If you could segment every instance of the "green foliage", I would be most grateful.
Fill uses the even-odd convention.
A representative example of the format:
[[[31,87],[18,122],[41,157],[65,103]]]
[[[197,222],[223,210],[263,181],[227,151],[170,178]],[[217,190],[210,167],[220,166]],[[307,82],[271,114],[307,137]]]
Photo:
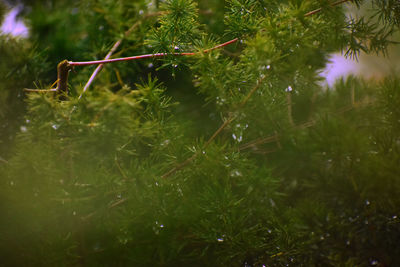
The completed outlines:
[[[2,151],[0,158],[7,156],[10,146],[14,139],[16,130],[17,132],[24,120],[23,117],[25,109],[23,102],[24,93],[23,88],[29,88],[34,86],[33,81],[38,81],[40,84],[42,79],[46,82],[50,81],[44,77],[50,69],[45,53],[38,51],[36,46],[24,42],[23,40],[15,39],[9,36],[0,36],[0,52],[2,60],[0,62],[0,73],[2,73],[2,78],[0,82],[0,151]]]
[[[25,2],[25,17],[31,31],[29,39],[14,39],[8,36],[0,36],[0,72],[4,78],[0,80],[0,213],[0,243],[1,263],[6,266],[229,266],[399,266],[400,262],[398,241],[400,237],[399,167],[400,153],[400,79],[393,76],[379,82],[364,81],[353,77],[338,81],[333,88],[323,88],[319,72],[327,62],[328,53],[340,50],[354,57],[361,51],[368,53],[385,52],[398,28],[396,1],[371,1],[372,7],[379,7],[374,15],[347,19],[342,6],[331,7],[331,1],[277,1],[233,0],[227,2],[202,0],[132,1],[93,0],[71,1],[38,0]],[[22,92],[23,87],[49,88],[56,76],[55,67],[60,60],[80,61],[103,58],[116,40],[123,41],[114,55],[118,57],[152,53],[198,52],[189,56],[169,55],[163,58],[106,64],[88,91],[78,98],[94,68],[77,67],[70,73],[68,101],[61,101],[51,92]],[[204,52],[229,38],[239,38],[237,44]],[[354,1],[351,5],[360,6],[363,1]]]

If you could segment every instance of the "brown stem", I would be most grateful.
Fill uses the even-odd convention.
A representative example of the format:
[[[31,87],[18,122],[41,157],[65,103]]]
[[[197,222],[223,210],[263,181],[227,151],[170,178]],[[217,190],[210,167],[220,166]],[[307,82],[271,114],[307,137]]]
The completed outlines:
[[[60,100],[65,100],[67,99],[68,91],[68,76],[69,72],[72,68],[73,67],[69,64],[68,60],[63,60],[58,64],[57,69],[57,89],[56,87],[57,94]]]
[[[72,66],[97,65],[100,64],[104,64],[122,61],[137,60],[139,59],[150,58],[164,57],[169,55],[178,56],[191,56],[200,54],[201,52],[185,52],[183,53],[162,53],[148,54],[135,56],[118,58],[102,60],[92,61],[75,62],[69,61],[68,63]],[[202,53],[207,53],[213,50],[218,49],[238,41],[238,37],[227,42],[218,45],[214,47],[209,49],[203,50]]]
[[[313,15],[322,11],[323,9],[324,8],[319,8],[315,10],[309,12],[304,15],[305,17]],[[335,2],[329,5],[332,7],[342,4],[346,2],[353,1],[351,0],[342,0]]]

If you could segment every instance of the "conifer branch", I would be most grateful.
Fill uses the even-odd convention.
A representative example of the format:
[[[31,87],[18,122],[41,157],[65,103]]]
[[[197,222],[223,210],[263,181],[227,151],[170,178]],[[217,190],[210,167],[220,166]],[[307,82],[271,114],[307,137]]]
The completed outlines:
[[[282,135],[276,132],[274,134],[269,136],[256,139],[244,144],[239,147],[239,151],[245,150],[250,148],[254,148],[258,145],[271,143],[276,142],[278,143]],[[372,104],[373,102],[368,99],[363,100],[365,101],[361,101],[358,103],[353,103],[349,105],[339,109],[335,112],[334,111],[333,115],[339,115],[352,110],[363,107],[366,107]],[[292,125],[294,126],[290,129],[304,129],[309,128],[314,126],[317,122],[316,120],[310,120],[308,121],[298,125]],[[280,146],[280,144],[277,145]]]
[[[213,140],[227,127],[230,123],[236,119],[236,116],[232,115],[235,114],[231,112],[228,117],[225,121],[213,134],[207,141],[204,145],[202,149],[202,150],[206,149]],[[176,172],[180,170],[187,165],[197,158],[200,152],[197,152],[194,154],[189,158],[160,177],[165,178],[166,178],[170,176]],[[261,83],[265,80],[266,76],[265,75],[258,79],[256,84],[252,89],[246,96],[243,101],[242,100],[238,106],[240,108],[241,108],[246,104],[254,93],[260,87]]]
[[[197,152],[189,158],[160,177],[166,178],[174,174],[175,172],[180,170],[189,164],[195,159],[196,159],[200,152]],[[219,127],[205,144],[203,148],[204,150],[222,131],[222,130],[226,128],[235,118],[230,114],[227,120]],[[265,75],[257,81],[256,86],[252,88],[252,89],[242,102],[239,104],[239,108],[244,107],[254,93],[258,89],[262,82],[266,77]],[[288,105],[289,121],[292,126],[295,127],[292,117],[292,109],[291,96],[289,91],[288,94]],[[307,13],[303,16],[309,16],[313,15],[322,11],[322,8],[320,8]],[[237,38],[228,42],[215,47],[209,50],[217,49],[218,48],[237,41],[239,39]],[[346,2],[351,1],[352,0],[342,0],[331,4],[332,7]],[[273,139],[278,142],[278,137],[276,133],[276,137]],[[176,53],[176,55],[183,55],[182,54]],[[204,53],[208,52],[206,49]],[[193,54],[192,52],[188,54]]]

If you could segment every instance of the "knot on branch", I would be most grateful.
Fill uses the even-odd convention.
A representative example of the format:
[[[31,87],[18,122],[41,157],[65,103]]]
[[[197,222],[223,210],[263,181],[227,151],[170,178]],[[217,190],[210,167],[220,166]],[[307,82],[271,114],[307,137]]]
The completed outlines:
[[[57,66],[57,85],[56,89],[57,95],[60,100],[65,100],[67,99],[68,91],[68,76],[69,72],[72,68],[72,66],[70,65],[68,60],[62,60]]]

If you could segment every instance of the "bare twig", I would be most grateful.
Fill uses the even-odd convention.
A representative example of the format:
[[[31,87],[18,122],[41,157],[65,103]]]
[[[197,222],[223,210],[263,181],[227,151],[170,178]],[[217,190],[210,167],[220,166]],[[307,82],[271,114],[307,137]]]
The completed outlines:
[[[10,164],[9,163],[8,161],[4,159],[0,156],[0,162],[2,162],[6,164]]]
[[[324,8],[319,8],[315,10],[309,12],[304,15],[305,17],[313,15],[322,11],[323,9]],[[329,5],[332,7],[345,3],[350,1],[354,1],[352,0],[342,0],[335,2]]]
[[[288,91],[287,93],[287,97],[288,119],[291,126],[295,126],[292,114],[292,98],[291,91]]]
[[[67,62],[72,66],[78,66],[93,65],[104,64],[122,61],[136,60],[141,59],[148,58],[152,58],[163,57],[171,55],[176,56],[190,56],[197,55],[201,53],[207,53],[213,50],[215,50],[236,42],[238,41],[238,37],[227,42],[218,45],[212,48],[204,50],[205,51],[199,52],[194,52],[172,53],[162,53],[148,54],[135,56],[118,58],[102,60],[92,61],[75,62],[71,61]]]
[[[45,92],[43,93],[49,92],[53,92],[57,91],[57,88],[45,89],[32,89],[24,88],[24,91],[29,92]]]

